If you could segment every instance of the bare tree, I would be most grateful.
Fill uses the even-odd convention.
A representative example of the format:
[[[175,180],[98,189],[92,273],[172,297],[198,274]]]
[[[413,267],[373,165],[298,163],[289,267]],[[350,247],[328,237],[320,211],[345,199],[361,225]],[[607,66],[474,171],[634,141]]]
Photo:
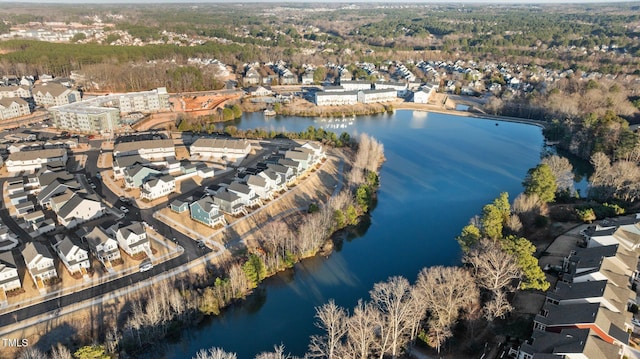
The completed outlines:
[[[65,346],[60,343],[57,343],[57,345],[51,349],[51,359],[72,359],[72,355],[70,351]]]
[[[514,290],[513,281],[522,277],[522,272],[519,266],[515,255],[502,250],[500,244],[496,242],[488,240],[481,240],[473,249],[464,255],[463,262],[471,265],[473,276],[479,287],[484,288],[490,293],[492,300],[499,298],[502,293]],[[504,308],[504,306],[500,305],[499,306],[485,307],[487,317],[492,318],[496,316],[492,310],[497,307]]]
[[[236,359],[237,355],[234,353],[229,353],[220,348],[212,347],[207,350],[203,349],[200,350],[193,359]]]
[[[375,332],[376,326],[379,321],[379,312],[369,303],[365,303],[360,299],[347,323],[347,341],[344,348],[343,357],[355,359],[365,359],[369,358],[372,352],[372,346],[376,339],[376,334]]]
[[[493,296],[485,305],[485,316],[488,320],[492,320],[495,318],[502,317],[506,314],[512,311],[513,307],[511,305],[508,301],[505,292],[501,291],[493,292]]]
[[[401,348],[406,342],[411,326],[412,320],[411,286],[406,278],[399,276],[395,276],[390,278],[385,282],[376,283],[370,293],[372,302],[380,313],[378,324],[380,355],[381,359],[387,354],[390,354],[392,358],[396,358],[400,353]]]
[[[469,271],[458,267],[452,267],[434,266],[436,267],[424,268],[419,274],[415,286],[418,299],[425,304],[429,315],[429,326],[432,331],[437,334],[438,341],[436,342],[438,351],[441,343],[447,339],[446,334],[451,334],[451,328],[458,320],[462,312],[472,312],[479,302],[479,291]]]
[[[340,307],[331,299],[328,303],[316,308],[316,326],[324,331],[325,335],[312,335],[308,356],[314,358],[338,358],[337,354],[342,344],[345,335],[347,331],[347,313],[345,309]]]
[[[33,346],[29,346],[20,352],[20,354],[15,358],[20,359],[46,359],[47,355],[45,354],[37,348]]]
[[[254,358],[256,359],[296,359],[298,358],[292,356],[289,354],[285,354],[285,350],[284,345],[280,344],[282,345],[276,346],[274,346],[274,351],[272,352],[263,352],[259,354]]]
[[[567,158],[556,155],[552,155],[543,158],[541,162],[548,165],[551,171],[555,178],[558,191],[565,190],[571,194],[574,190],[574,182],[573,167]]]

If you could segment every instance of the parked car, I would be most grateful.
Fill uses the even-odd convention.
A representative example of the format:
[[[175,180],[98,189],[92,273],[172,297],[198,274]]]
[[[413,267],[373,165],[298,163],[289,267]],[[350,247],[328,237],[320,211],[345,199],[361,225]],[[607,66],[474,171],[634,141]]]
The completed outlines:
[[[123,206],[121,206],[120,209],[123,213],[128,213],[129,211],[129,209],[127,207]]]
[[[147,261],[144,261],[140,264],[139,269],[140,272],[144,272],[152,269],[153,267],[153,265],[150,260],[145,260]]]

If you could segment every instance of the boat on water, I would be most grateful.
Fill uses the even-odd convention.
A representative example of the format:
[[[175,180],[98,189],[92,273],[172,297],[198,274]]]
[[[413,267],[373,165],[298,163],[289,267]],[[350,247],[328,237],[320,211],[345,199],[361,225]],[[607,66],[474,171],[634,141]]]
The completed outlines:
[[[275,116],[276,114],[275,110],[271,109],[265,109],[263,112],[264,116]]]

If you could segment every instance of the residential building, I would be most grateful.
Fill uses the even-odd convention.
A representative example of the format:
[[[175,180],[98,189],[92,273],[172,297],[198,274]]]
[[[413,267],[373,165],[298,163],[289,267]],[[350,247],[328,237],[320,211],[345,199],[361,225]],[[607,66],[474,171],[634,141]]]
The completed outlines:
[[[249,175],[247,182],[247,186],[251,188],[256,194],[260,198],[264,200],[268,200],[273,198],[273,191],[275,187],[275,183],[268,181],[268,177],[264,176],[256,175]]]
[[[169,110],[170,109],[169,96],[165,87],[161,87],[154,90],[141,92],[135,92],[122,94],[110,95],[114,98],[113,103],[109,102],[103,103],[103,106],[119,108],[121,113],[128,113],[135,112],[150,113]]]
[[[216,205],[218,205],[221,211],[229,214],[235,216],[246,214],[245,205],[242,198],[235,193],[230,191],[220,190],[213,196],[213,200]]]
[[[10,154],[6,161],[7,171],[11,173],[15,173],[25,171],[34,171],[39,169],[44,165],[48,163],[59,161],[66,163],[68,158],[66,149],[46,149],[44,150],[39,150],[19,152]]]
[[[107,268],[111,268],[113,266],[112,262],[121,259],[121,255],[118,246],[118,242],[107,234],[102,228],[95,226],[92,230],[82,235],[82,236],[86,241],[92,254]]]
[[[561,305],[584,303],[598,303],[611,311],[620,313],[628,310],[629,306],[635,302],[636,293],[628,287],[618,287],[613,282],[606,280],[578,282],[574,283],[558,282],[554,289],[546,292],[546,303]]]
[[[248,140],[237,139],[205,138],[198,138],[190,147],[191,156],[206,158],[219,158],[226,159],[230,161],[236,161],[239,159],[243,158],[251,152],[251,144]]]
[[[137,155],[149,161],[158,160],[163,160],[167,158],[176,156],[173,140],[167,139],[160,139],[158,140],[147,140],[131,142],[124,142],[116,144],[113,151],[114,157]]]
[[[408,84],[409,83],[405,82],[380,81],[374,83],[374,88],[377,90],[388,89],[392,89],[396,91],[396,93],[397,97],[401,97],[405,95],[408,91]]]
[[[602,339],[594,329],[588,328],[567,328],[556,332],[550,332],[534,331],[531,338],[521,346],[518,355],[518,359],[548,358],[583,359],[618,359],[622,358],[622,351],[619,345],[612,344]]]
[[[358,103],[358,95],[357,91],[345,91],[341,92],[325,91],[319,91],[314,94],[314,101],[317,106],[329,106],[352,105]]]
[[[562,281],[569,283],[575,283],[589,281],[609,280],[620,287],[629,287],[631,284],[631,280],[637,268],[638,258],[634,252],[630,252],[619,245],[611,245],[599,247],[579,249],[572,252],[563,262],[563,266]]]
[[[5,252],[0,252],[0,289],[4,292],[8,292],[17,289],[21,288],[21,283],[15,259],[11,251],[7,251]],[[4,294],[5,293],[0,293],[0,299]]]
[[[226,223],[223,215],[220,211],[219,205],[215,203],[213,198],[209,196],[205,196],[199,200],[193,202],[189,205],[190,213],[190,217],[194,220],[198,222],[202,223],[208,226],[213,227],[217,225]]]
[[[341,79],[340,83],[340,87],[341,85],[345,90],[346,91],[357,91],[355,92],[362,90],[371,90],[372,88],[371,82],[367,81],[356,80],[348,81],[342,81]]]
[[[259,197],[256,193],[251,187],[246,184],[241,183],[237,182],[232,182],[227,188],[228,191],[233,193],[240,197],[242,202],[245,207],[250,207],[257,206],[262,204]]]
[[[250,87],[246,89],[247,94],[251,96],[261,97],[272,96],[273,92],[270,88],[262,86],[258,86],[254,87]]]
[[[311,165],[313,159],[311,153],[295,150],[287,150],[285,153],[285,158],[295,161],[300,163],[302,170],[303,171],[307,170]]]
[[[14,85],[10,86],[0,86],[0,99],[5,98],[20,98],[24,99],[31,98],[32,96],[29,86],[21,85]]]
[[[132,155],[128,156],[123,156],[113,158],[113,163],[114,179],[120,179],[124,177],[124,170],[128,168],[132,167],[136,165],[141,165],[148,168],[151,164],[149,160],[145,159],[138,155]]]
[[[164,175],[162,176],[153,178],[143,183],[141,190],[140,197],[147,200],[151,201],[161,197],[167,196],[171,193],[175,192],[176,188],[176,182],[174,177],[169,175]]]
[[[121,249],[123,249],[129,256],[134,256],[140,253],[144,253],[151,254],[151,245],[144,225],[140,222],[134,222],[125,226],[118,225],[118,227],[115,231],[115,237]]]
[[[57,204],[61,205],[68,200],[73,193],[78,191],[82,188],[80,184],[74,179],[64,182],[63,183],[63,179],[56,179],[51,183],[42,188],[40,192],[36,195],[36,199],[42,208],[51,207],[51,199],[62,194],[66,192],[68,197],[64,198],[58,198]]]
[[[50,107],[49,110],[52,116],[52,121],[55,127],[59,129],[85,133],[92,133],[113,134],[119,129],[121,119],[119,110],[115,108],[92,106],[80,102],[71,105]]]
[[[81,100],[81,95],[79,91],[68,88],[60,84],[53,82],[45,84],[35,85],[32,90],[32,94],[36,105],[45,107],[58,106],[77,102]]]
[[[56,252],[68,271],[72,274],[86,274],[90,266],[88,251],[82,247],[78,241],[68,236],[65,236],[56,243],[53,247]]]
[[[79,224],[99,217],[104,214],[104,207],[101,201],[96,197],[89,195],[82,195],[78,193],[74,193],[74,195],[65,203],[61,206],[57,212],[57,219],[59,224],[64,226],[67,228],[73,228]]]
[[[20,98],[0,98],[0,120],[6,120],[28,115],[31,113],[29,105],[26,101]]]
[[[364,90],[358,91],[357,98],[359,103],[367,104],[376,103],[380,103],[394,101],[397,99],[397,94],[396,90],[392,89],[382,89],[380,90]]]
[[[29,274],[38,288],[43,288],[44,283],[43,282],[50,279],[58,277],[58,276],[55,266],[54,259],[49,250],[45,245],[37,241],[33,241],[26,244],[22,252]]]
[[[160,171],[147,167],[140,165],[135,165],[125,169],[124,172],[124,182],[126,188],[138,188],[142,186],[145,182],[153,178],[161,175]]]
[[[182,213],[188,210],[189,208],[189,202],[180,200],[178,199],[174,199],[170,204],[170,209],[175,212],[178,213]]]
[[[436,89],[435,85],[425,85],[419,90],[414,92],[413,95],[413,101],[414,103],[425,104],[429,103],[429,102],[435,93]]]

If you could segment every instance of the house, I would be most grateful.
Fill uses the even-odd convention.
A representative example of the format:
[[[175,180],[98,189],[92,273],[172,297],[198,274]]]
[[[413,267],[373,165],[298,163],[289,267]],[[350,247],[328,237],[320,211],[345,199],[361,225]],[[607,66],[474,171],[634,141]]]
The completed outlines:
[[[176,199],[170,203],[170,209],[175,212],[178,213],[182,213],[189,209],[189,204],[188,202],[177,199]]]
[[[144,253],[151,254],[151,249],[150,242],[147,235],[145,226],[140,222],[134,222],[125,226],[119,226],[115,232],[115,237],[119,245],[125,252],[131,256],[134,256],[140,253]]]
[[[140,165],[135,165],[124,170],[124,182],[126,188],[138,188],[142,186],[145,182],[153,178],[161,175],[160,171],[147,167]]]
[[[10,250],[18,246],[19,241],[15,234],[11,231],[7,227],[0,224],[0,251]]]
[[[230,139],[208,138],[198,138],[190,147],[191,156],[194,156],[206,158],[220,158],[233,161],[243,158],[251,152],[251,145],[249,141],[241,139]]]
[[[101,201],[95,197],[90,195],[82,195],[76,192],[68,201],[61,206],[57,212],[57,219],[59,224],[64,226],[67,228],[73,228],[79,224],[99,217],[104,214],[104,207]]]
[[[43,167],[36,173],[36,177],[37,187],[43,188],[56,180],[60,183],[65,183],[73,180],[76,178],[65,170],[55,171],[48,170],[47,168]]]
[[[261,86],[256,86],[258,87],[253,87],[247,88],[246,92],[249,96],[264,97],[273,95],[273,93],[271,89],[267,87]]]
[[[318,142],[307,142],[297,149],[298,150],[305,151],[309,151],[311,152],[313,156],[313,160],[311,160],[315,163],[319,163],[323,158],[326,158],[326,155],[321,144]]]
[[[622,354],[621,346],[609,343],[603,340],[594,329],[587,328],[568,328],[555,332],[550,332],[534,331],[530,339],[521,346],[517,355],[517,359],[548,358],[569,358],[598,359],[603,358],[618,359],[622,358]]]
[[[301,84],[305,85],[309,85],[314,83],[314,72],[308,71],[301,75]]]
[[[52,196],[48,203],[48,207],[56,213],[60,211],[60,208],[70,200],[76,193],[80,193],[79,191],[75,191],[71,189],[67,188],[64,192],[56,194],[57,195]]]
[[[45,245],[37,241],[33,241],[26,244],[22,252],[28,271],[34,282],[38,288],[42,288],[46,280],[58,277],[58,276],[55,266],[54,259],[49,250]]]
[[[268,200],[273,198],[273,192],[276,187],[275,181],[270,181],[268,176],[253,175],[249,175],[247,182],[247,186],[251,188],[256,194],[260,198],[264,200]]]
[[[294,150],[289,150],[285,152],[285,158],[288,159],[295,161],[300,163],[302,170],[303,171],[307,170],[311,165],[312,161],[312,157],[311,153]]]
[[[423,88],[413,93],[413,101],[414,103],[425,104],[429,103],[435,92],[436,87],[433,85],[424,85]]]
[[[638,257],[633,252],[629,252],[619,245],[579,249],[571,252],[570,255],[563,260],[563,266],[562,281],[569,283],[575,283],[588,281],[609,280],[620,287],[629,287],[631,284],[631,279],[637,269]]]
[[[28,115],[31,113],[29,105],[26,101],[21,98],[10,98],[0,98],[0,120],[6,120]]]
[[[131,142],[124,142],[115,145],[113,152],[114,157],[137,155],[149,161],[158,160],[163,160],[167,158],[176,156],[173,141],[168,139],[159,139],[157,140],[147,140]]]
[[[600,303],[601,305],[614,312],[625,312],[631,304],[635,302],[635,292],[628,288],[616,286],[613,282],[606,280],[580,282],[572,283],[558,282],[554,289],[546,292],[546,303],[558,305],[563,305],[581,303]]]
[[[140,196],[143,200],[144,199],[151,201],[161,197],[167,196],[171,193],[175,192],[176,187],[175,178],[169,175],[164,175],[146,181],[142,186]]]
[[[56,223],[51,219],[45,219],[42,221],[36,222],[31,224],[30,232],[29,233],[32,238],[34,238],[43,234],[46,233],[53,231],[56,227]]]
[[[31,200],[27,200],[27,201],[16,204],[14,208],[15,208],[16,212],[15,216],[19,218],[21,218],[28,213],[34,210],[35,208],[33,203]]]
[[[69,236],[65,236],[52,246],[67,269],[72,275],[77,274],[85,274],[90,267],[90,263],[88,253],[88,251],[81,246],[79,242]]]
[[[219,224],[224,224],[225,220],[223,214],[219,212],[220,208],[219,205],[215,203],[211,196],[206,196],[198,200],[193,202],[189,205],[190,213],[190,217],[194,220],[198,222],[202,223],[208,226],[213,227]]]
[[[246,184],[241,183],[237,182],[232,182],[227,188],[228,191],[234,193],[241,198],[241,202],[247,207],[258,206],[262,204],[259,197],[256,193],[251,187]]]
[[[287,167],[291,168],[293,171],[293,176],[296,176],[303,171],[303,169],[300,163],[300,162],[285,158],[284,158],[277,160],[277,164]]]
[[[586,232],[587,240],[587,247],[606,246],[608,245],[619,244],[630,250],[635,250],[640,248],[640,223],[636,218],[622,222],[618,222],[613,226],[604,227],[598,226],[593,229]]]
[[[205,165],[200,165],[198,166],[197,167],[197,175],[202,178],[210,178],[214,177],[215,173],[214,169],[213,167],[209,167]]]
[[[17,289],[21,288],[21,283],[15,259],[11,251],[5,252],[0,252],[0,289],[5,292],[8,292]],[[0,298],[2,298],[2,293],[0,293]]]
[[[119,179],[124,177],[124,170],[128,168],[132,167],[136,165],[141,165],[145,167],[149,167],[150,161],[141,157],[140,155],[131,155],[127,156],[114,157],[113,164],[114,178]]]
[[[242,198],[233,192],[227,191],[218,191],[213,197],[214,203],[219,206],[220,210],[231,215],[236,216],[243,214],[246,214],[245,206]]]
[[[629,334],[626,330],[631,328],[631,321],[632,313],[628,312],[619,313],[611,311],[598,303],[578,303],[563,305],[545,304],[541,313],[534,318],[534,331],[543,331],[557,332],[567,328],[584,329],[588,328],[593,330],[597,333],[601,340],[611,344],[626,344],[629,340]]]
[[[24,215],[23,218],[26,224],[30,226],[35,223],[39,223],[44,221],[45,219],[44,212],[41,210],[36,210],[38,211],[31,212]]]
[[[32,90],[33,98],[36,105],[46,107],[55,106],[59,106],[76,102],[81,101],[81,95],[79,91],[68,88],[60,84],[53,82],[45,84],[35,85]]]
[[[243,79],[243,85],[246,86],[252,85],[256,85],[260,83],[260,75],[258,71],[254,68],[250,66],[245,72]]]
[[[112,268],[112,262],[120,259],[121,255],[118,246],[118,242],[107,234],[102,228],[95,226],[92,230],[82,235],[82,236],[86,241],[92,254],[107,268]]]
[[[7,171],[11,173],[15,173],[23,171],[32,171],[40,169],[44,165],[48,163],[59,161],[66,163],[68,158],[66,149],[45,149],[43,150],[39,150],[19,152],[10,154],[6,162]]]
[[[277,164],[267,164],[268,170],[263,172],[261,175],[265,176],[269,176],[274,177],[269,175],[269,171],[274,173],[281,178],[276,180],[276,190],[280,190],[285,189],[287,184],[291,184],[297,178],[292,168]]]
[[[56,196],[64,193],[68,191],[72,193],[77,191],[82,188],[78,182],[73,179],[64,183],[62,178],[57,178],[52,182],[48,184],[36,195],[36,199],[40,206],[44,207],[48,207],[52,204],[50,202],[52,198]]]

